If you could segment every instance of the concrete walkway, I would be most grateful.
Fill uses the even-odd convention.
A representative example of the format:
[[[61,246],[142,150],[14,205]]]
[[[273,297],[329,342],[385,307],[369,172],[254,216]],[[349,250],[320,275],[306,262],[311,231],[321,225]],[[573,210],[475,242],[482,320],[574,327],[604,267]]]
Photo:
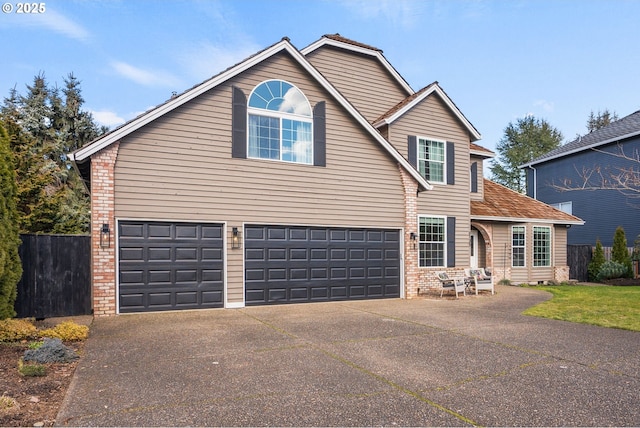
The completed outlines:
[[[83,356],[57,419],[58,425],[83,426],[460,426],[640,426],[640,333],[522,316],[521,311],[551,296],[543,291],[513,287],[497,287],[498,295],[469,296],[453,299],[382,300],[291,305],[135,315],[95,319]]]

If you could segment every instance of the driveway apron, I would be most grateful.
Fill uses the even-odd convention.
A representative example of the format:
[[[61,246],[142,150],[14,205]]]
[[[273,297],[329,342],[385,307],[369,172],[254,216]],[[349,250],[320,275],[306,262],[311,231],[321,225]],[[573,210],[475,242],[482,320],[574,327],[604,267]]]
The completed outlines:
[[[498,286],[496,295],[466,296],[459,299],[396,299],[288,305],[129,315],[95,319],[86,347],[56,421],[59,426],[469,426],[640,426],[639,394],[640,384],[640,333],[523,316],[521,311],[551,297],[540,290]]]

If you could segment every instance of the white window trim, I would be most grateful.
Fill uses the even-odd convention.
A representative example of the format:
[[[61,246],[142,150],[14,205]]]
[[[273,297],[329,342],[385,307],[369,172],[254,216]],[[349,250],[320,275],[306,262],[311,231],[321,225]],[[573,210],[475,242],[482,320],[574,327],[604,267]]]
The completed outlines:
[[[417,235],[418,249],[417,255],[418,261],[418,267],[431,269],[432,268],[446,268],[448,264],[447,253],[448,255],[447,246],[447,216],[423,214],[419,214],[417,217],[417,225],[418,237]],[[425,266],[421,265],[420,249],[420,245],[423,241],[420,240],[420,220],[423,218],[438,218],[443,219],[443,239],[443,265],[439,266]],[[424,241],[426,243],[428,241]]]
[[[532,231],[532,263],[534,268],[547,268],[553,266],[553,232],[551,226],[533,226]],[[548,232],[549,240],[549,258],[548,256],[549,264],[547,265],[535,265],[535,228],[542,229],[547,229],[549,233]]]
[[[447,142],[441,139],[422,136],[416,136],[417,141],[416,146],[417,154],[416,152],[417,169],[420,170],[420,161],[421,163],[420,150],[421,140],[430,141],[444,144],[443,145],[443,170],[442,181],[436,181],[430,178],[425,178],[432,184],[438,184],[447,185]]]
[[[246,148],[247,158],[269,161],[290,163],[300,165],[314,165],[314,124],[313,109],[309,100],[304,93],[295,85],[285,80],[279,79],[269,79],[256,84],[247,99],[246,130]],[[280,81],[289,84],[303,95],[310,109],[311,115],[309,116],[292,113],[281,112],[261,108],[253,107],[249,105],[250,100],[257,88],[270,81]],[[250,122],[249,117],[250,115],[266,117],[278,119],[279,123],[279,159],[264,158],[250,155]],[[311,153],[309,162],[300,162],[285,160],[283,158],[283,119],[287,119],[302,122],[309,123],[311,135]]]
[[[511,232],[510,236],[511,242],[511,268],[527,268],[527,225],[511,225]],[[524,228],[524,242],[523,246],[514,247],[513,242],[514,228]],[[514,261],[513,252],[514,248],[524,248],[524,255],[523,253],[524,260],[524,264],[521,266],[515,266]]]
[[[555,208],[561,211],[572,215],[572,201],[565,201],[563,202],[555,203],[550,205]],[[569,209],[564,208],[562,207],[568,207]]]

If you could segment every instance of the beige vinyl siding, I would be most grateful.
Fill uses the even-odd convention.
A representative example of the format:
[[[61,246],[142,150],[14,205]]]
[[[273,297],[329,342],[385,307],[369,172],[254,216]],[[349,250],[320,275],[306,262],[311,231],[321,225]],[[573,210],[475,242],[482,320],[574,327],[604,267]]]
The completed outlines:
[[[375,120],[409,95],[381,63],[374,57],[330,46],[324,46],[306,55],[309,62],[319,70],[358,110],[370,122]]]
[[[404,208],[403,191],[396,162],[367,134],[360,129],[342,108],[311,80],[283,53],[214,89],[135,132],[121,141],[115,172],[115,211],[118,218],[226,222],[228,238],[232,227],[242,228],[244,224],[255,223],[402,228],[404,224]],[[327,128],[326,167],[253,159],[231,158],[231,85],[235,84],[243,89],[247,97],[255,86],[264,80],[280,78],[296,85],[308,98],[312,106],[326,100]],[[227,263],[228,302],[243,302],[243,281],[242,250],[228,250]]]
[[[494,265],[501,270],[505,264],[507,269],[511,268],[511,278],[509,278],[513,284],[528,283],[536,283],[539,281],[548,281],[554,278],[554,266],[566,266],[566,229],[563,234],[559,226],[554,227],[552,224],[532,223],[520,223],[516,224],[504,223],[494,224],[493,230],[494,256]],[[533,226],[550,227],[551,233],[551,266],[545,267],[534,267],[533,262]],[[512,254],[511,225],[521,226],[525,226],[525,267],[512,267]]]
[[[389,130],[390,141],[402,155],[408,157],[408,146],[407,139],[410,134],[420,137],[454,143],[455,167],[455,185],[433,183],[433,190],[421,192],[418,198],[418,215],[439,215],[456,217],[456,267],[464,268],[468,266],[470,262],[469,240],[470,224],[470,161],[469,137],[466,130],[437,95],[433,94],[390,125]]]

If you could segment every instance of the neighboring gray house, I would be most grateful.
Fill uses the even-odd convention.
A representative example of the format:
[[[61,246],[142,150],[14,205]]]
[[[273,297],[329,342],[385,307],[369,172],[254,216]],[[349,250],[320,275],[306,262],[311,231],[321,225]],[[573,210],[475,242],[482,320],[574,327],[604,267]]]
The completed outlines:
[[[614,190],[563,190],[584,187],[601,187],[604,180],[611,180],[632,168],[637,181],[640,164],[640,110],[639,110],[602,128],[580,137],[522,166],[527,172],[527,195],[581,218],[585,221],[585,225],[575,225],[568,232],[568,244],[595,244],[598,237],[604,246],[612,246],[615,229],[620,225],[624,228],[629,247],[640,233],[640,193]],[[622,159],[621,154],[631,159]]]

